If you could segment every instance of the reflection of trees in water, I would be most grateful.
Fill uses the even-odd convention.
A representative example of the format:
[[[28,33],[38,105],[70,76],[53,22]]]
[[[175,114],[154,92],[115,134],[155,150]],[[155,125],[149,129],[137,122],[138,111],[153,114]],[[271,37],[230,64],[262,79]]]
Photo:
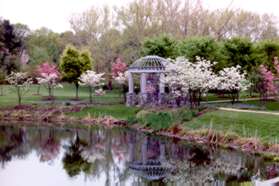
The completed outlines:
[[[78,175],[82,172],[86,172],[85,173],[89,172],[90,168],[90,163],[83,158],[81,154],[82,154],[83,148],[87,146],[88,144],[84,141],[80,140],[78,133],[77,132],[75,139],[72,141],[71,141],[69,145],[65,146],[66,150],[66,151],[63,158],[63,164],[64,168],[70,177],[73,177]]]
[[[12,160],[12,158],[23,158],[30,152],[30,148],[29,147],[27,142],[26,144],[27,137],[25,129],[25,128],[4,127],[0,127],[0,135],[2,139],[1,138],[0,153],[0,160],[4,168],[5,163]]]
[[[139,161],[148,162],[168,162],[176,167],[175,171],[171,172],[171,176],[167,178],[173,180],[177,183],[194,182],[218,181],[221,185],[230,180],[248,180],[253,175],[262,167],[262,172],[267,175],[276,174],[277,168],[270,165],[268,170],[266,170],[262,160],[253,156],[248,156],[237,152],[217,149],[213,150],[208,147],[190,144],[174,143],[170,140],[165,140],[161,138],[146,135],[134,131],[118,129],[106,130],[102,128],[96,128],[91,130],[77,129],[39,128],[30,128],[0,127],[0,159],[2,163],[12,160],[13,157],[19,158],[23,158],[34,149],[36,151],[40,160],[49,162],[55,159],[60,153],[64,152],[63,157],[63,166],[68,175],[72,177],[83,174],[87,180],[91,180],[99,178],[103,175],[106,180],[106,185],[124,184],[128,180],[135,185],[140,183],[160,185],[164,185],[163,180],[149,181],[133,174],[129,168],[130,163]],[[64,144],[65,150],[61,150],[61,144]]]
[[[40,157],[40,161],[45,162],[45,161],[52,162],[53,162],[55,158],[59,155],[60,147],[60,142],[57,138],[57,135],[55,135],[55,129],[53,128],[48,128],[46,133],[49,134],[44,138],[41,136],[40,143],[40,147],[38,153]],[[41,135],[43,134],[39,134]]]
[[[172,161],[177,165],[178,169],[177,170],[177,174],[168,179],[175,181],[179,183],[196,184],[208,183],[210,185],[218,184],[219,185],[224,185],[228,181],[235,180],[242,181],[240,180],[250,181],[251,176],[255,173],[253,170],[256,170],[260,167],[254,167],[253,163],[256,161],[262,161],[260,160],[256,160],[252,157],[247,156],[234,151],[217,150],[210,155],[210,160],[205,164],[197,164],[196,161]],[[252,170],[249,169],[249,167],[253,169]]]

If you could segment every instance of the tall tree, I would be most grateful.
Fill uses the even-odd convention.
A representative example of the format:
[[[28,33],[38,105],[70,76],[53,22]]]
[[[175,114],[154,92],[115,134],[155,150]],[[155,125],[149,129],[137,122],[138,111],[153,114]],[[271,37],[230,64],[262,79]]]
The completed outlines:
[[[172,38],[165,35],[161,35],[161,36],[153,38],[147,39],[144,41],[142,50],[142,54],[145,55],[157,55],[161,57],[168,58],[175,58],[177,55],[176,41]]]
[[[279,46],[278,42],[269,40],[266,40],[256,43],[256,49],[255,56],[258,63],[259,64],[263,64],[267,66],[267,67],[271,69],[274,67],[273,63],[274,57],[279,56]],[[273,71],[275,70],[274,68]]]
[[[27,39],[26,43],[29,55],[30,55],[30,62],[34,64],[43,63],[41,62],[49,61],[53,61],[54,63],[58,63],[59,61],[59,57],[61,54],[64,47],[60,41],[60,37],[59,34],[55,33],[52,31],[48,29],[43,27],[30,33]]]
[[[254,48],[253,44],[249,39],[243,38],[231,38],[233,39],[228,39],[223,42],[222,53],[224,56],[225,63],[229,66],[235,66],[239,65],[243,68],[241,69],[244,70],[248,72],[252,72],[251,71],[256,64],[256,61],[253,54],[254,54]]]
[[[60,69],[62,73],[62,79],[70,83],[74,83],[76,90],[76,99],[80,98],[79,97],[78,95],[79,87],[79,78],[81,74],[88,70],[92,69],[92,60],[89,52],[82,52],[80,53],[76,48],[69,46],[64,50],[64,51],[61,57],[60,65]]]
[[[180,56],[184,56],[191,61],[194,62],[196,61],[196,57],[198,56],[202,58],[213,62],[214,61],[220,61],[221,57],[219,50],[219,43],[212,38],[206,37],[193,37],[184,40],[179,43],[178,46],[179,50],[179,54]],[[223,66],[223,64],[219,63],[216,68],[220,70]]]
[[[0,20],[0,63],[5,72],[9,74],[17,69],[18,69],[17,58],[19,57],[20,53],[22,50],[23,44],[22,37],[16,33],[15,26],[11,24],[8,20]]]

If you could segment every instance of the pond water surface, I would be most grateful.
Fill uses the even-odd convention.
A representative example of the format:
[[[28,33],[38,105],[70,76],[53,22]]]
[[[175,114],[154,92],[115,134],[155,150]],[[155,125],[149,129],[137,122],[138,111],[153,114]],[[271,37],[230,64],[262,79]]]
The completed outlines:
[[[217,149],[207,146],[203,146],[174,139],[148,135],[131,130],[116,128],[112,129],[96,128],[90,130],[86,129],[73,129],[38,127],[20,127],[0,126],[0,186],[80,186],[141,185],[213,185],[217,186],[226,185],[252,185],[251,179],[258,177],[265,179],[269,179],[277,176],[279,165],[272,163],[265,162],[262,158],[230,150]]]

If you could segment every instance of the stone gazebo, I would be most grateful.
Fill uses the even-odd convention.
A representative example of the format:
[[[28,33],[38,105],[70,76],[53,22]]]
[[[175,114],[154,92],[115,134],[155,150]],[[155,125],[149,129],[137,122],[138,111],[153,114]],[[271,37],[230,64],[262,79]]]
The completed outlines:
[[[129,90],[127,96],[126,102],[127,106],[138,105],[136,104],[142,105],[151,104],[163,104],[165,97],[165,86],[162,80],[164,76],[165,68],[166,64],[170,62],[162,57],[151,55],[153,56],[146,56],[136,60],[133,64],[129,66],[128,71],[128,84]],[[134,83],[133,74],[140,74],[140,92],[137,96],[134,90]],[[151,88],[154,91],[150,91]]]

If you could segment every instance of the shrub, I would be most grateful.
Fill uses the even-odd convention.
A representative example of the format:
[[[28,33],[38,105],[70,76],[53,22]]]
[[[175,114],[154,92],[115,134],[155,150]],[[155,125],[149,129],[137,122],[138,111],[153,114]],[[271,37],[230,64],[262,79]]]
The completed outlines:
[[[127,123],[130,125],[135,124],[139,121],[138,120],[135,116],[129,116],[127,119]]]
[[[142,118],[144,123],[145,124],[150,127],[156,130],[165,129],[169,128],[173,123],[173,119],[171,114],[167,112],[160,112],[158,113],[151,113],[146,115],[146,117]]]

